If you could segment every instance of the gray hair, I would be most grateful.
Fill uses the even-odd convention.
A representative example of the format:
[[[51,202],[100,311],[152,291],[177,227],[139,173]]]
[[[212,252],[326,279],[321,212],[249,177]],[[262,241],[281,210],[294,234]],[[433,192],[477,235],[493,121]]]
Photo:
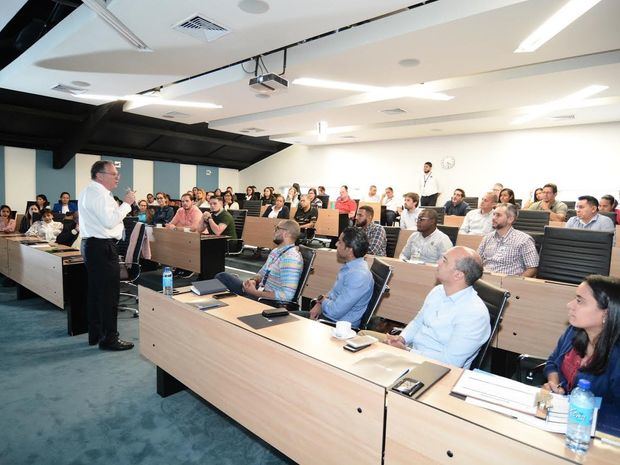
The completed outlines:
[[[496,205],[496,208],[502,207],[506,208],[506,212],[507,216],[509,216],[513,218],[518,218],[518,209],[516,205],[509,203],[504,203]]]
[[[465,283],[469,286],[473,285],[478,279],[480,279],[483,273],[483,269],[482,262],[479,256],[472,254],[455,261],[455,269],[462,272],[464,275]]]

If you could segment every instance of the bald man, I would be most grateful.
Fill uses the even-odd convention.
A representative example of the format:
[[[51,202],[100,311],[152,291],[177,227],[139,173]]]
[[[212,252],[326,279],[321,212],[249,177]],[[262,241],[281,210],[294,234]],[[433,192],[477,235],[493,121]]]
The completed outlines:
[[[436,277],[439,284],[430,291],[417,315],[399,335],[379,335],[380,340],[390,345],[415,352],[438,361],[461,367],[469,368],[482,345],[488,340],[491,331],[489,313],[487,308],[472,286],[482,275],[483,270],[481,257],[473,249],[458,246],[452,248],[443,254],[437,264]],[[377,333],[371,332],[364,333],[377,337]]]

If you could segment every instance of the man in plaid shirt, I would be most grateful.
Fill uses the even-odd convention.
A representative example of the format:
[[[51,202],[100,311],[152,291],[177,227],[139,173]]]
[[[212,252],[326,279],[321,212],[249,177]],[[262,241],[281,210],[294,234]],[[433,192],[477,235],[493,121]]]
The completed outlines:
[[[356,216],[356,225],[366,233],[368,239],[369,245],[368,253],[377,256],[386,256],[386,252],[387,242],[385,230],[382,226],[373,222],[374,210],[371,206],[364,205],[364,206],[359,207]]]
[[[526,277],[535,277],[539,261],[539,257],[535,247],[534,239],[529,235],[512,227],[518,215],[518,210],[514,204],[500,204],[494,210],[492,222],[494,231],[486,235],[478,248],[478,252],[482,258],[485,270],[510,275],[520,275]]]

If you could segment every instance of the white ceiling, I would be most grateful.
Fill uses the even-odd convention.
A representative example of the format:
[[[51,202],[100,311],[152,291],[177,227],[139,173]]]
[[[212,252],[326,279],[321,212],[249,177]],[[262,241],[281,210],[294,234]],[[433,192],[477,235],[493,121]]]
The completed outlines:
[[[238,133],[249,127],[263,130],[255,135],[267,135],[284,142],[312,144],[335,143],[480,132],[614,121],[620,121],[620,6],[619,0],[604,0],[533,54],[513,54],[519,43],[567,0],[439,0],[290,48],[285,76],[290,82],[301,76],[380,86],[402,86],[421,83],[455,97],[450,102],[403,98],[375,101],[355,92],[304,87],[291,84],[287,90],[261,99],[248,87],[249,75],[239,64],[173,85],[168,84],[336,29],[403,9],[417,1],[375,0],[267,0],[271,9],[263,15],[246,14],[237,7],[238,0],[117,0],[108,3],[110,10],[154,51],[139,53],[83,5],[0,73],[0,87],[78,101],[83,99],[51,90],[57,83],[90,82],[89,93],[122,96],[164,85],[162,95],[169,99],[220,104],[220,109],[177,108],[152,105],[132,109],[134,113],[157,117],[174,110],[190,115],[174,121],[189,123],[208,121],[212,128]],[[560,120],[544,117],[517,126],[510,122],[528,107],[558,99],[592,84],[603,84],[610,88],[592,98],[588,107],[562,110],[554,115],[575,115],[572,119]],[[207,44],[172,30],[171,26],[197,12],[232,30],[230,34]],[[263,58],[270,72],[282,72],[282,52]],[[320,142],[316,133],[317,121],[328,121],[330,134]],[[414,67],[399,66],[398,61],[413,57],[421,63]],[[390,116],[380,111],[389,108],[403,108],[407,113]],[[253,65],[246,62],[245,69],[253,71]]]

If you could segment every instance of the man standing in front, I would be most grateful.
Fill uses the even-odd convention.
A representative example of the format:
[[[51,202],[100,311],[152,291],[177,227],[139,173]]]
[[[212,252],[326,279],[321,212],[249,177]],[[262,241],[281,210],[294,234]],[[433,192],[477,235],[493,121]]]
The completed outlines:
[[[386,256],[386,252],[387,242],[385,230],[381,225],[373,222],[374,212],[374,208],[364,205],[359,207],[356,216],[356,225],[365,232],[369,243],[368,253],[377,256]]]
[[[428,161],[424,164],[423,173],[419,180],[419,190],[421,198],[420,202],[420,206],[435,206],[439,195],[439,188],[437,180],[435,176],[432,172],[432,163]]]
[[[472,210],[467,213],[459,230],[459,234],[481,235],[486,234],[492,231],[492,211],[498,201],[493,191],[486,193],[481,200],[479,209]]]
[[[535,277],[539,261],[539,257],[535,247],[534,239],[527,234],[512,227],[518,216],[517,207],[513,204],[500,204],[494,209],[492,223],[494,231],[486,235],[478,248],[478,252],[482,258],[484,267],[488,271],[510,275],[518,275],[526,277]]]
[[[89,345],[99,344],[99,349],[118,351],[132,349],[134,344],[120,339],[117,329],[117,317],[120,286],[120,269],[116,244],[121,238],[124,230],[123,219],[131,210],[131,206],[135,201],[135,193],[129,190],[125,195],[123,203],[119,206],[110,192],[118,186],[120,176],[112,161],[101,160],[94,163],[91,168],[91,181],[79,195],[80,215],[80,231],[82,235],[82,250],[88,275],[88,297]]]

